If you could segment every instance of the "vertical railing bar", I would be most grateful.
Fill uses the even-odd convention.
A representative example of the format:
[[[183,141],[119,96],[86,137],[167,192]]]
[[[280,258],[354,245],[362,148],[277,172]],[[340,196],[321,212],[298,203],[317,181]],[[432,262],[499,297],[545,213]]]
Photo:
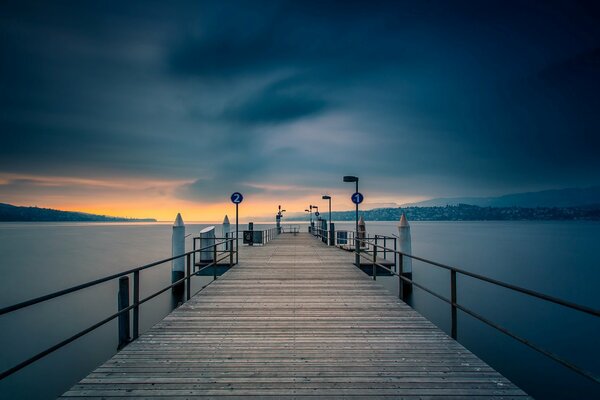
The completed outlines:
[[[216,243],[213,247],[213,279],[216,280],[217,280],[217,254]]]
[[[373,271],[373,280],[376,280],[377,278],[377,267],[376,263],[377,253],[377,247],[373,247],[373,263],[372,267]],[[376,237],[375,240],[375,244],[377,240],[377,238]]]
[[[457,305],[456,271],[451,269],[451,337],[455,340],[457,340],[457,310],[456,303]]]
[[[394,264],[396,272],[400,272],[398,270],[398,264],[397,259],[398,261],[397,243],[398,238],[394,238]]]
[[[140,275],[139,271],[135,271],[133,275],[133,303],[135,307],[133,309],[133,340],[137,339],[139,336],[139,315],[140,281]]]
[[[130,339],[129,312],[125,312],[120,314],[118,318],[118,351],[124,347],[129,343]],[[129,276],[124,276],[119,278],[118,303],[118,311],[121,311],[129,307]]]
[[[399,297],[403,302],[404,300],[404,287],[402,279],[403,271],[403,256],[400,254],[396,253],[398,257],[398,271],[399,291]]]
[[[387,258],[387,236],[382,237],[384,238],[384,248],[383,253],[384,251],[383,257],[385,261]]]
[[[186,258],[187,258],[186,267],[186,275],[187,279],[186,284],[186,300],[190,300],[191,296],[191,254],[188,254]]]

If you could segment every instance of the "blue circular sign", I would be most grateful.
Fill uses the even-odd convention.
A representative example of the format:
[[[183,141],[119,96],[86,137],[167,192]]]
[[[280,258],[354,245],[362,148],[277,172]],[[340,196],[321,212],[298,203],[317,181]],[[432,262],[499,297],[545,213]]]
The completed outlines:
[[[231,199],[232,203],[236,204],[240,204],[243,200],[243,196],[242,194],[238,192],[234,192],[231,196]]]
[[[364,196],[359,192],[355,192],[351,197],[353,203],[358,204],[362,203],[364,199]]]
[[[318,212],[319,211],[315,212],[315,216],[317,216],[317,217],[321,214]]]

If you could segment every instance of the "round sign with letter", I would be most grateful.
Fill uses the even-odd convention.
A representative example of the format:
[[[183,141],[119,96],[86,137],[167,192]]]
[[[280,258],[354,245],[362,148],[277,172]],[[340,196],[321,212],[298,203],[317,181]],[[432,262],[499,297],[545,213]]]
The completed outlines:
[[[321,214],[318,212],[319,211],[315,212],[315,216],[317,216],[317,217]]]
[[[355,192],[351,197],[353,203],[358,204],[362,203],[364,199],[364,196],[359,192]]]
[[[240,204],[243,200],[243,196],[241,193],[237,192],[236,192],[231,195],[231,199],[232,203],[236,204]]]

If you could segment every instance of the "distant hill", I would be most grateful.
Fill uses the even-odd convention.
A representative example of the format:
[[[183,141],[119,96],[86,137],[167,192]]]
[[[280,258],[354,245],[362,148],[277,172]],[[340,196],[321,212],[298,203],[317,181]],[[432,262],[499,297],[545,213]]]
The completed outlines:
[[[466,204],[484,207],[580,207],[596,205],[600,205],[600,186],[594,186],[585,188],[571,188],[555,190],[509,194],[496,197],[467,197],[445,198],[437,198],[414,203],[403,204],[402,207],[436,207],[450,205]]]
[[[148,218],[144,219],[124,218],[76,212],[34,207],[26,207],[16,206],[8,204],[0,203],[0,221],[7,222],[156,222],[155,219]]]
[[[584,220],[600,221],[600,206],[564,207],[485,207],[463,204],[448,206],[384,208],[360,211],[359,214],[363,216],[366,221],[398,221],[403,212],[410,221],[496,221],[533,220],[548,221]],[[336,211],[331,213],[333,221],[355,221],[355,211]],[[297,217],[286,217],[287,221],[302,220],[307,220],[309,216],[305,214]]]

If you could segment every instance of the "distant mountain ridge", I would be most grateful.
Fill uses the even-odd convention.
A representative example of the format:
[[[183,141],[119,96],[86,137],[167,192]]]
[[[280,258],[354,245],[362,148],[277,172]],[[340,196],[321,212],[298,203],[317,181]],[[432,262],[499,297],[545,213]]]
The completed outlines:
[[[35,207],[28,207],[9,205],[11,204],[0,203],[0,221],[5,222],[156,222],[156,220],[151,218],[137,219],[139,218],[126,218],[69,211],[63,211],[59,210]]]
[[[402,207],[441,207],[449,205],[453,206],[461,204],[466,204],[485,207],[580,207],[596,205],[600,205],[600,186],[594,186],[585,188],[571,188],[533,192],[517,193],[494,197],[470,197],[438,198],[412,203],[403,204]]]
[[[596,221],[600,220],[600,206],[562,207],[483,207],[474,205],[460,204],[447,206],[383,208],[359,211],[360,215],[367,221],[398,221],[401,215],[405,214],[409,221],[562,221],[575,220]],[[334,211],[331,218],[335,221],[355,221],[355,211]],[[308,220],[309,216],[305,214],[295,217],[286,217],[288,221]]]

